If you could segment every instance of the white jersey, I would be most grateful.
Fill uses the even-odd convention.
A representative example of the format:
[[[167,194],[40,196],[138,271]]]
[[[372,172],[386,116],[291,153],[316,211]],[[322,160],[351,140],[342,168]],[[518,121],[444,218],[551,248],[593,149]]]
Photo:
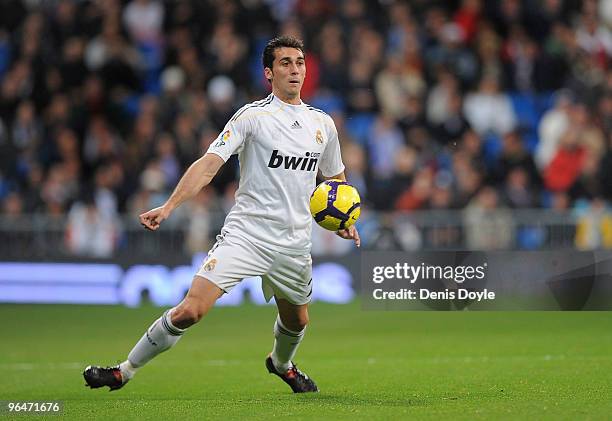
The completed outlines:
[[[271,94],[267,98],[246,105],[236,112],[217,139],[210,146],[207,153],[214,153],[226,161],[234,154],[238,154],[240,165],[240,182],[235,198],[236,202],[225,220],[224,230],[238,233],[259,244],[289,254],[303,254],[310,251],[312,220],[309,208],[309,198],[315,187],[318,169],[326,177],[332,177],[344,171],[337,132],[331,117],[322,111],[303,103],[299,105],[287,104]]]

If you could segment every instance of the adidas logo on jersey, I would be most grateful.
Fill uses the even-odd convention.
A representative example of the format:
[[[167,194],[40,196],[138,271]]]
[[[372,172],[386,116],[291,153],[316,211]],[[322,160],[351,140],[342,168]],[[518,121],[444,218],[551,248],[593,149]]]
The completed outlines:
[[[278,168],[282,167],[285,169],[307,171],[315,171],[316,169],[319,154],[312,154],[309,152],[305,152],[305,157],[295,156],[284,156],[280,154],[278,150],[273,150],[267,167],[274,168]]]
[[[300,129],[302,128],[298,121],[297,120],[291,125],[291,129]]]

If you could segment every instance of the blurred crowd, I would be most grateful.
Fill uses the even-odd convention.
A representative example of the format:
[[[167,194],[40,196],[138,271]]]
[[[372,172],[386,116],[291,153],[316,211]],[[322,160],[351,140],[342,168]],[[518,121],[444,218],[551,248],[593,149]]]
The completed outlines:
[[[304,101],[331,114],[338,127],[347,175],[371,210],[386,211],[461,209],[469,225],[486,220],[493,209],[498,220],[487,233],[493,240],[504,238],[503,226],[512,222],[504,213],[516,208],[546,208],[598,215],[595,237],[612,242],[612,218],[608,210],[612,195],[612,0],[541,0],[375,1],[357,0],[207,0],[198,1],[114,0],[3,0],[0,17],[0,201],[4,218],[43,212],[51,217],[68,218],[67,244],[73,251],[107,256],[121,240],[120,213],[136,215],[163,202],[187,166],[205,151],[237,108],[270,92],[262,73],[261,53],[268,38],[285,33],[305,40],[308,76],[302,92]],[[187,248],[205,250],[211,239],[211,215],[229,210],[237,184],[237,163],[233,158],[207,188],[168,224],[188,224]]]

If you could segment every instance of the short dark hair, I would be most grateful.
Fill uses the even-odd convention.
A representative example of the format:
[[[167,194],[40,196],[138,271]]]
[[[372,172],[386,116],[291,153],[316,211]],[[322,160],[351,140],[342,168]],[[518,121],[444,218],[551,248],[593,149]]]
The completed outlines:
[[[304,55],[304,45],[302,40],[289,36],[279,36],[268,41],[264,49],[262,57],[263,66],[272,69],[273,65],[274,57],[274,51],[278,48],[286,47],[290,48],[294,48],[300,50]]]

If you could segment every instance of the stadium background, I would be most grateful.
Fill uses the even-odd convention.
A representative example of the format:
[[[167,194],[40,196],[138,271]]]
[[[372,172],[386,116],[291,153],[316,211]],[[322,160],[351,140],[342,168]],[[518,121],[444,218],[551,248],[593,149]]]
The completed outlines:
[[[163,202],[186,167],[206,149],[238,106],[268,94],[259,58],[266,41],[277,34],[292,34],[305,40],[308,72],[302,99],[331,114],[338,126],[348,180],[359,189],[365,206],[359,225],[365,250],[604,250],[612,248],[612,2],[608,0],[479,1],[251,0],[237,1],[3,0],[0,7],[0,319],[15,321],[18,331],[3,323],[0,368],[9,375],[0,382],[0,399],[65,398],[67,414],[77,417],[96,415],[100,400],[77,388],[81,364],[118,360],[160,310],[146,304],[169,305],[181,298],[201,254],[212,244],[237,189],[237,162],[232,160],[206,190],[169,219],[158,233],[145,233],[135,216]],[[353,416],[488,417],[540,416],[603,417],[611,412],[603,392],[611,383],[600,374],[610,368],[609,314],[417,315],[361,312],[355,298],[358,287],[358,255],[348,242],[315,228],[313,254],[322,279],[313,312],[315,323],[300,355],[333,394],[300,402],[307,411],[302,415],[278,385],[262,377],[259,356],[248,351],[253,343],[267,350],[272,310],[241,299],[242,307],[217,309],[208,325],[161,359],[182,382],[196,363],[212,382],[189,381],[187,391],[171,393],[163,363],[155,365],[121,394],[131,406],[143,398],[158,414],[258,416]],[[229,348],[227,332],[246,322],[256,333]],[[16,303],[120,303],[141,308],[11,304]],[[242,372],[228,380],[225,371],[243,365],[255,387],[240,387]],[[225,389],[245,397],[231,409],[218,391]],[[114,409],[122,417],[140,415],[121,406]],[[410,379],[395,378],[396,369],[410,374]],[[154,403],[164,395],[175,405]],[[251,287],[250,299],[258,302],[256,287]],[[431,379],[445,378],[443,387]]]

